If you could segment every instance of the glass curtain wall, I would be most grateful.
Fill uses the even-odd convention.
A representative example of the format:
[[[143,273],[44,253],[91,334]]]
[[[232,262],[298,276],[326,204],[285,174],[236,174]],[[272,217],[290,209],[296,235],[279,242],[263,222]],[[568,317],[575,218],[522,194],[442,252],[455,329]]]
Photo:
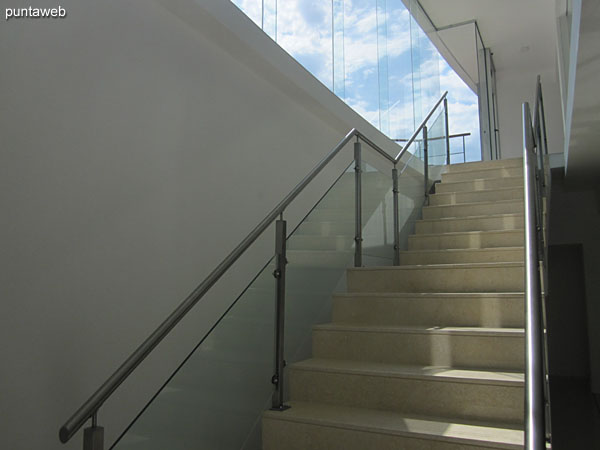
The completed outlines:
[[[338,96],[373,125],[394,140],[408,138],[440,96],[440,55],[427,35],[433,30],[424,30],[420,25],[419,14],[423,14],[416,0],[285,0],[231,0],[284,49]],[[415,151],[419,152],[420,146],[415,145]]]

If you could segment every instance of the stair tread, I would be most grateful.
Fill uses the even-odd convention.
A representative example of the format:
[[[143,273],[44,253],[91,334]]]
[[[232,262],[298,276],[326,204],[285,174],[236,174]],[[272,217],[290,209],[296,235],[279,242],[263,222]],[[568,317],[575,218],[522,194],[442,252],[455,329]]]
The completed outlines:
[[[486,445],[493,443],[508,449],[523,447],[523,432],[516,424],[509,428],[507,425],[482,422],[450,422],[446,419],[427,417],[410,416],[390,411],[374,410],[326,404],[292,401],[291,408],[283,412],[273,411],[266,411],[265,417],[274,420],[281,420],[377,433],[407,436],[420,436],[425,438],[469,444]]]
[[[451,192],[436,192],[431,195],[453,195],[457,194],[462,195],[467,194],[471,194],[488,193],[502,191],[519,190],[523,190],[522,186],[509,187],[493,188],[477,190],[471,190]]]
[[[481,202],[472,202],[460,203],[445,205],[432,205],[424,206],[424,208],[445,208],[463,206],[486,205],[504,204],[513,203],[517,203],[521,204],[525,201],[522,199],[510,199],[506,200],[487,201]]]
[[[419,297],[428,298],[432,297],[439,298],[470,298],[491,297],[495,298],[500,297],[523,297],[524,293],[520,292],[483,293],[475,293],[471,292],[465,293],[410,293],[400,292],[396,293],[384,292],[375,292],[371,293],[365,292],[357,292],[355,293],[347,292],[334,293],[334,297],[347,297],[351,298],[355,297],[376,298],[400,298],[404,297],[411,298]]]
[[[407,378],[422,379],[442,382],[447,381],[463,383],[511,386],[521,387],[524,383],[524,374],[520,372],[476,369],[468,369],[439,366],[415,366],[364,361],[330,359],[322,358],[311,358],[291,365],[291,369],[335,373],[343,373],[347,374],[396,378]]]
[[[502,170],[519,168],[519,166],[501,166],[497,167],[492,167],[474,168],[473,170],[459,171],[455,171],[457,172],[449,171],[445,173],[447,174],[455,174],[460,173],[460,174],[472,172],[480,172],[495,171]],[[521,178],[519,177],[513,177],[516,178]]]
[[[496,267],[500,268],[505,267],[522,267],[525,263],[516,261],[514,262],[503,262],[481,263],[460,263],[438,264],[409,265],[399,266],[380,266],[358,267],[351,267],[346,270],[351,271],[362,271],[385,270],[413,270],[426,268],[433,269],[464,268],[481,268]]]
[[[501,229],[497,230],[491,230],[479,231],[481,230],[473,231],[457,231],[434,233],[424,233],[412,234],[409,236],[413,238],[416,237],[444,236],[463,235],[479,235],[483,234],[506,233],[515,233],[524,234],[523,229]]]
[[[384,326],[363,325],[336,323],[329,323],[327,324],[321,324],[313,326],[313,330],[342,331],[380,333],[384,332],[389,333],[443,335],[482,336],[515,337],[524,337],[524,328],[503,328],[481,327],[468,327],[446,326],[442,327],[436,326],[392,326],[388,325]]]
[[[448,166],[450,170],[455,169],[463,169],[471,167],[477,167],[482,165],[491,166],[493,168],[516,167],[522,166],[523,162],[523,157],[516,157],[514,158],[507,158],[498,160],[472,161],[468,161],[461,163],[454,163]],[[513,163],[517,163],[517,165],[511,164]]]
[[[513,177],[497,177],[481,178],[477,178],[468,180],[448,181],[442,181],[442,184],[447,185],[461,183],[467,183],[475,181],[482,181],[503,180],[520,181],[522,185],[524,178],[521,176],[515,176]],[[459,191],[457,192],[461,192],[463,191]]]
[[[474,248],[458,248],[436,249],[408,250],[403,250],[399,253],[424,253],[447,252],[483,252],[506,251],[523,250],[525,247],[519,246],[517,247],[496,247]]]
[[[416,222],[438,222],[468,220],[473,220],[491,218],[498,218],[515,217],[524,216],[524,213],[499,213],[497,214],[489,214],[468,216],[454,217],[448,217],[428,219],[420,219]],[[434,205],[437,206],[455,206],[453,205]]]

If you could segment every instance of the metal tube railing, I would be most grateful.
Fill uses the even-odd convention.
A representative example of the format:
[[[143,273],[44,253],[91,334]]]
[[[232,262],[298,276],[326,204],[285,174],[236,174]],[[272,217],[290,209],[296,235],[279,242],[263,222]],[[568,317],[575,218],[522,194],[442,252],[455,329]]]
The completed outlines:
[[[103,429],[97,425],[97,411],[112,394],[199,301],[238,259],[262,234],[278,218],[276,229],[276,245],[277,267],[275,275],[277,279],[278,291],[276,307],[277,320],[276,329],[276,343],[275,372],[273,379],[275,390],[272,407],[276,409],[285,409],[283,402],[283,368],[285,364],[283,358],[283,343],[285,292],[285,236],[286,224],[282,217],[286,208],[353,138],[357,139],[355,146],[355,160],[358,160],[356,185],[357,189],[356,215],[357,227],[355,264],[362,265],[362,250],[361,252],[362,230],[358,229],[361,219],[360,153],[361,147],[359,140],[364,142],[381,156],[396,166],[408,148],[416,138],[440,104],[446,97],[446,91],[431,110],[403,149],[394,158],[356,129],[350,130],[346,135],[311,171],[241,242],[208,276],[161,324],[89,398],[65,423],[59,430],[59,439],[65,444],[83,425],[87,420],[92,419],[92,427],[85,429],[84,450],[102,450]]]
[[[446,153],[445,164],[450,164],[450,157],[454,155],[462,155],[462,162],[466,162],[466,145],[465,138],[471,135],[470,131],[466,133],[452,134],[448,135],[432,137],[428,136],[428,141],[432,142],[433,141],[442,140],[446,140]],[[451,148],[450,141],[453,139],[457,139],[462,138],[462,151],[456,152],[450,152]],[[396,138],[392,140],[399,143],[408,142],[408,139]],[[420,139],[416,139],[412,142],[420,142]]]
[[[545,423],[544,414],[545,406],[543,385],[544,375],[542,356],[542,341],[540,279],[538,252],[538,223],[536,209],[536,168],[534,146],[534,140],[529,103],[524,103],[523,108],[523,126],[524,134],[523,139],[524,179],[525,255],[525,289],[526,337],[525,398],[525,450],[541,450],[545,448]]]
[[[413,142],[421,132],[423,128],[427,123],[430,118],[447,96],[448,92],[446,90],[430,111],[423,120],[419,126],[414,132],[412,136],[409,139],[407,143],[398,154],[395,159],[397,163],[402,156],[408,149]]]

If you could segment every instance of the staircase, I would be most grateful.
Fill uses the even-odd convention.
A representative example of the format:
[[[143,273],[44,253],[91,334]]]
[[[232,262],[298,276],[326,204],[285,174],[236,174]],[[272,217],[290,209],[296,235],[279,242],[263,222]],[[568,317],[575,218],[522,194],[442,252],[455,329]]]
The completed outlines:
[[[401,266],[354,268],[347,270],[347,292],[334,295],[332,323],[314,326],[313,333],[313,358],[288,366],[291,408],[283,412],[267,411],[263,416],[263,450],[329,450],[376,449],[432,450],[523,449],[524,384],[523,277],[523,172],[521,159],[449,165],[416,226],[416,233],[409,238],[408,250],[401,253]]]

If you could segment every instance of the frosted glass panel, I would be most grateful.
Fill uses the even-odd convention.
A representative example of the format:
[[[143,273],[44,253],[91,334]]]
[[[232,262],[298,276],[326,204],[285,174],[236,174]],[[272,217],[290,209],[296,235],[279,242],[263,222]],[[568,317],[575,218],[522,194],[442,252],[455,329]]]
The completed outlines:
[[[275,283],[272,274],[275,266],[268,264],[211,333],[195,350],[113,447],[118,450],[168,450],[209,449],[238,450],[242,448],[260,450],[260,417],[263,411],[269,407],[273,389],[270,379],[273,373]]]
[[[392,265],[394,257],[394,239],[393,228],[394,224],[393,209],[393,194],[392,189],[393,185],[391,165],[388,171],[383,172],[368,164],[364,165],[362,177],[362,199],[363,247],[363,266],[375,266]]]
[[[430,124],[428,128],[428,147],[429,165],[442,165],[446,164],[447,155],[446,146],[446,132],[445,115],[442,107],[440,111],[432,120],[430,118]]]

